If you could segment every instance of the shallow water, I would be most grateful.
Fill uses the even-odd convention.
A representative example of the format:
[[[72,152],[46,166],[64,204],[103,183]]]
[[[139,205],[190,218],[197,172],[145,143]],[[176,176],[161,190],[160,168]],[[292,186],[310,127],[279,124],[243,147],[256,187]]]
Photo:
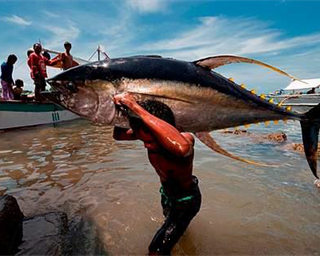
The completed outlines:
[[[88,224],[83,232],[92,233],[92,240],[98,239],[104,251],[111,255],[145,255],[150,241],[163,221],[158,194],[159,179],[148,162],[145,150],[141,142],[117,142],[112,139],[112,128],[93,125],[83,120],[79,120],[54,127],[50,126],[42,126],[0,133],[0,190],[16,197],[21,208],[26,216],[53,211],[65,211],[71,220],[81,216]],[[304,155],[291,150],[291,142],[301,142],[299,123],[290,123],[277,126],[255,126],[249,130],[253,136],[226,134],[218,132],[211,133],[222,146],[237,155],[254,160],[279,165],[275,167],[257,167],[235,161],[216,154],[197,141],[194,168],[194,174],[198,176],[203,197],[201,210],[173,251],[173,255],[255,255],[259,254],[280,255],[320,255],[320,190],[313,185],[314,178],[306,162]],[[281,144],[262,139],[261,135],[282,130],[288,135],[288,141]]]

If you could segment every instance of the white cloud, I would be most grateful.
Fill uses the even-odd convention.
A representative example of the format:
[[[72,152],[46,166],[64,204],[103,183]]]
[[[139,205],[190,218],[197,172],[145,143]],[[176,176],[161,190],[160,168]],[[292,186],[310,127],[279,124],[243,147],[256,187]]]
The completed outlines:
[[[47,11],[43,11],[43,14],[47,16],[48,17],[53,18],[57,18],[60,16],[52,12]]]
[[[320,72],[318,68],[320,65],[320,58],[315,57],[320,54],[320,32],[304,35],[292,37],[288,37],[283,31],[272,28],[271,24],[252,18],[233,18],[229,19],[222,17],[205,17],[199,19],[200,24],[194,26],[185,31],[179,33],[172,28],[174,37],[169,39],[164,39],[142,45],[137,48],[137,52],[148,54],[158,54],[175,58],[192,61],[200,58],[217,55],[230,54],[251,57],[275,66],[291,74],[300,78],[316,78],[320,77]],[[233,64],[216,70],[227,77],[234,77],[239,84],[244,83],[249,84],[249,88],[255,88],[262,92],[269,92],[279,88],[284,87],[289,83],[289,79],[278,74],[249,64]]]
[[[165,9],[166,4],[164,0],[126,0],[127,4],[132,8],[137,10],[141,13],[152,13],[162,11]]]
[[[76,25],[71,25],[63,27],[56,26],[50,25],[43,25],[44,29],[48,31],[52,36],[48,38],[46,45],[45,43],[45,47],[50,48],[62,47],[64,41],[72,41],[76,39],[80,34],[80,29],[75,26]]]
[[[28,21],[24,19],[23,18],[16,15],[12,15],[11,17],[6,17],[3,19],[9,22],[17,24],[23,26],[28,26],[32,24],[32,22],[30,21]]]
[[[146,51],[173,55],[176,57],[183,58],[188,60],[213,55],[230,54],[249,55],[269,53],[274,53],[289,49],[301,47],[314,46],[320,43],[320,33],[316,33],[311,35],[290,38],[286,38],[279,30],[271,29],[267,23],[255,19],[245,18],[238,18],[228,19],[221,17],[206,17],[200,19],[200,24],[184,32],[178,33],[174,38],[162,40],[145,44],[140,48]]]

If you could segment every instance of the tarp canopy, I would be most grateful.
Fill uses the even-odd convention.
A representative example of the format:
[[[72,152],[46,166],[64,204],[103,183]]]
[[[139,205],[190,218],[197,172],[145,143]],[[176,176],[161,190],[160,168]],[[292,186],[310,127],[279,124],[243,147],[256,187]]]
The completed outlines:
[[[320,86],[320,79],[305,79],[303,80],[295,80],[290,83],[284,90],[300,90],[307,89],[316,88]]]

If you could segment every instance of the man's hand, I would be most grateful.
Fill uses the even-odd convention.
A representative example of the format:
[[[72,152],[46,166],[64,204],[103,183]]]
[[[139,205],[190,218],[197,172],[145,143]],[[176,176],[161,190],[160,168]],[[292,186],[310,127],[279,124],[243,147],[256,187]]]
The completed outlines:
[[[139,105],[136,102],[134,97],[129,93],[122,93],[114,96],[114,101],[116,105],[122,105],[126,106],[131,109],[136,105]]]

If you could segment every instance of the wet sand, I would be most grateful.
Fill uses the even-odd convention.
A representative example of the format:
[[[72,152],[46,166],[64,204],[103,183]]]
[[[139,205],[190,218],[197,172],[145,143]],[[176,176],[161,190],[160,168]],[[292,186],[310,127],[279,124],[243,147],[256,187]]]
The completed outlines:
[[[163,221],[159,197],[159,179],[148,162],[145,150],[141,142],[117,142],[112,139],[112,127],[92,126],[89,122],[81,120],[64,124],[56,128],[49,126],[36,127],[0,133],[0,190],[16,197],[21,208],[26,216],[53,211],[65,211],[71,220],[81,216],[86,221],[82,231],[91,235],[93,240],[97,241],[109,255],[145,255],[151,239]],[[208,149],[197,140],[194,167],[194,174],[198,176],[203,197],[201,210],[173,251],[173,255],[256,255],[260,254],[277,255],[320,255],[320,190],[313,185],[314,178],[303,155],[287,148],[290,143],[301,143],[299,123],[290,123],[277,126],[255,126],[250,129],[251,133],[265,135],[272,132],[283,131],[288,135],[288,141],[281,144],[268,141],[258,141],[247,136],[238,136],[216,132],[212,133],[214,137],[224,148],[237,155],[254,160],[278,165],[278,167],[257,167],[238,162],[216,154]]]

